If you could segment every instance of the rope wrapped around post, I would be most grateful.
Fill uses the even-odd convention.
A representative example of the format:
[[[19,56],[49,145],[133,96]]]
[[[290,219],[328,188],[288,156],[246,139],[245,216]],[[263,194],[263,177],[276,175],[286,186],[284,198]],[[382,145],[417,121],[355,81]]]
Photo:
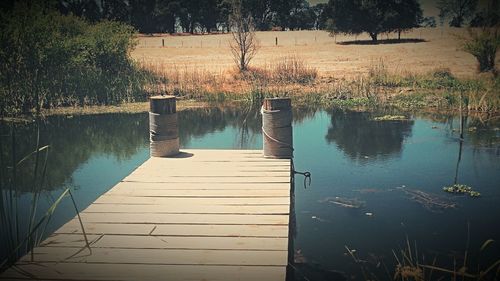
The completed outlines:
[[[263,137],[263,143],[264,157],[270,158],[293,159],[293,148],[292,121],[293,117],[291,107],[291,102],[290,98],[273,98],[271,99],[265,99],[262,106],[261,111],[263,123],[262,129]]]
[[[173,96],[155,96],[150,98],[149,126],[150,128],[150,155],[153,157],[164,157],[173,156],[179,153],[179,145],[178,128],[176,108],[176,98]]]

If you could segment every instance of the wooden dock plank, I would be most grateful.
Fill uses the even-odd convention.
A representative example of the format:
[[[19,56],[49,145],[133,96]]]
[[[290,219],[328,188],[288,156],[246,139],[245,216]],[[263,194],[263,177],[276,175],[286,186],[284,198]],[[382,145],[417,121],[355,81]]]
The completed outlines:
[[[285,164],[278,163],[272,164],[264,162],[262,164],[261,162],[249,164],[243,164],[224,162],[220,163],[218,162],[207,164],[200,172],[204,174],[205,173],[212,175],[213,174],[223,174],[220,168],[224,168],[231,172],[251,173],[255,174],[260,173],[272,173],[289,172],[290,166]],[[173,174],[181,173],[182,174],[187,174],[196,172],[189,168],[192,166],[187,164],[177,165],[173,167],[169,167],[169,171]],[[147,166],[140,166],[135,170],[138,172],[157,172],[162,170],[161,167],[157,167],[153,165],[149,165]],[[261,163],[260,165],[257,163]]]
[[[272,159],[268,159],[248,161],[240,160],[242,161],[231,161],[227,160],[219,161],[186,161],[183,159],[175,159],[176,163],[175,166],[171,166],[172,170],[189,169],[193,166],[193,162],[197,166],[201,166],[205,167],[209,170],[222,167],[227,167],[243,169],[250,169],[254,170],[264,168],[269,168],[290,169],[290,164],[281,160],[277,161]],[[141,170],[161,170],[160,167],[166,162],[160,162],[164,160],[162,159],[157,160],[152,158],[137,168]],[[260,171],[267,171],[267,169],[263,169]]]
[[[262,151],[206,150],[188,150],[172,158],[151,158],[80,213],[92,250],[87,249],[79,221],[75,218],[61,227],[33,251],[34,264],[29,254],[22,258],[16,267],[32,275],[28,276],[11,269],[0,275],[0,279],[23,280],[35,276],[37,280],[107,280],[158,280],[159,275],[164,280],[285,280],[288,255],[288,229],[290,205],[290,160],[276,159],[263,159]]]
[[[86,234],[105,234],[128,235],[148,235],[154,231],[156,227],[154,224],[112,224],[92,223],[84,221],[84,225]],[[83,234],[79,220],[73,219],[54,232],[56,234],[63,234],[74,233]]]
[[[286,271],[284,266],[223,266],[189,265],[161,265],[139,264],[96,264],[74,263],[40,263],[38,264],[20,264],[19,268],[32,274],[40,280],[91,281],[89,280],[110,281],[158,281],[160,276],[162,281],[179,281],[198,280],[225,281],[229,280],[252,281],[268,281],[285,280]],[[34,280],[29,277],[25,276],[13,270],[9,270],[5,274],[0,276],[0,279],[15,280],[14,278],[18,278],[22,280]]]
[[[156,197],[289,197],[289,190],[211,190],[207,189],[193,190],[150,189],[125,189],[117,188],[119,189],[114,189],[108,192],[109,195],[141,196]]]
[[[171,224],[165,225],[143,224],[116,224],[94,223],[85,223],[85,230],[87,234],[99,234],[118,235],[150,235],[173,236],[194,236],[203,237],[207,236],[224,237],[274,237],[283,238],[288,236],[288,225],[181,225]],[[76,220],[72,220],[56,231],[55,233],[70,234],[82,234],[80,223]]]
[[[259,215],[268,214],[266,215],[275,214],[289,214],[289,206],[285,205],[268,205],[262,206],[248,205],[244,206],[224,205],[183,205],[179,204],[173,205],[155,205],[137,204],[133,205],[127,204],[93,204],[86,209],[84,213],[159,213],[182,214],[254,214]]]
[[[34,260],[38,262],[61,262],[84,263],[129,264],[153,264],[176,265],[214,265],[265,266],[286,266],[288,257],[287,251],[234,250],[198,250],[184,249],[180,250],[172,249],[167,250],[159,249],[126,249],[116,248],[112,249],[92,248],[92,252],[85,248],[77,247],[37,247],[34,252]],[[31,256],[25,256],[19,261],[26,262],[31,260]]]
[[[195,176],[189,177],[191,176],[182,177],[158,175],[152,175],[132,174],[124,179],[123,181],[132,182],[141,182],[146,183],[153,182],[176,183],[222,183],[226,182],[231,183],[256,183],[254,184],[262,183],[284,183],[289,182],[289,177],[273,177],[275,176],[259,177],[249,176],[245,177],[241,177],[230,175],[225,177],[217,176],[211,177],[207,176],[193,177]]]
[[[147,214],[128,213],[124,214],[116,213],[88,213],[84,212],[80,214],[84,223],[133,223],[156,224],[237,224],[242,225],[246,224],[261,225],[288,225],[288,215],[244,215],[222,214]]]
[[[178,176],[195,175],[203,176],[201,175],[226,176],[230,172],[236,174],[255,176],[264,175],[287,175],[283,173],[289,173],[289,165],[275,164],[273,165],[261,164],[266,166],[265,167],[254,164],[250,165],[239,165],[229,162],[216,162],[214,163],[201,163],[201,166],[204,166],[202,170],[194,170],[192,165],[184,164],[169,168],[169,174]],[[136,172],[150,174],[156,173],[161,171],[161,168],[151,165],[147,165],[150,167],[141,166],[137,168]]]
[[[202,249],[207,250],[257,250],[282,251],[287,248],[288,238],[236,237],[189,237],[167,236],[156,236],[112,235],[89,235],[88,238],[93,248],[111,248],[134,249],[194,249],[198,250]],[[55,234],[45,240],[40,247],[85,247],[85,240],[83,235],[75,234]]]
[[[286,182],[284,183],[261,183],[257,184],[253,183],[154,183],[132,182],[120,182],[112,189],[163,189],[192,190],[206,189],[213,190],[282,190],[290,190],[290,184]]]
[[[96,200],[93,204],[132,204],[168,205],[181,204],[208,205],[237,205],[241,206],[246,205],[290,205],[290,200],[286,197],[261,197],[257,198],[253,197],[239,198],[235,197],[223,198],[208,198],[186,197],[157,197],[135,196],[129,196],[105,194]]]

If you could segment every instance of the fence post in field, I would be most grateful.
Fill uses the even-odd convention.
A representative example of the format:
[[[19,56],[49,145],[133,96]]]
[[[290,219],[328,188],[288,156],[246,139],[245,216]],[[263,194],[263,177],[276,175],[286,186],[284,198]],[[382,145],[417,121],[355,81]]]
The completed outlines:
[[[262,126],[263,140],[263,145],[264,157],[269,158],[274,158],[289,159],[293,158],[293,146],[292,123],[292,115],[291,98],[270,98],[264,100],[261,111],[263,124]]]
[[[179,148],[178,125],[176,109],[176,100],[175,96],[154,96],[150,98],[149,124],[150,136],[150,153],[151,157],[164,157],[173,156],[179,153]]]
[[[163,38],[162,41],[162,47],[165,47],[165,43]]]
[[[278,43],[278,37],[275,37],[275,44],[277,47]]]

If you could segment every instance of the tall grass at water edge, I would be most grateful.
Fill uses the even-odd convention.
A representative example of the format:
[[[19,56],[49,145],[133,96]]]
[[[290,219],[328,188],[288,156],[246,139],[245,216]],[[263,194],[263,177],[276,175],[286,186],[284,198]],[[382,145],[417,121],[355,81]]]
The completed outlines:
[[[398,250],[392,250],[394,263],[386,264],[382,259],[375,262],[369,262],[360,257],[361,255],[347,246],[345,246],[347,253],[359,267],[363,280],[390,280],[413,281],[450,280],[454,281],[461,280],[463,281],[468,280],[473,281],[488,280],[497,281],[500,277],[500,260],[495,252],[494,240],[490,239],[484,242],[478,251],[475,254],[469,250],[470,236],[468,235],[464,252],[460,257],[454,256],[451,262],[449,260],[444,263],[442,261],[438,262],[438,254],[431,259],[426,259],[426,255],[420,251],[416,241],[411,243],[407,236],[405,245]],[[482,259],[487,254],[493,254],[497,260],[490,261],[485,265]],[[448,265],[439,265],[440,263]]]
[[[16,142],[25,136],[19,136],[16,130],[17,123],[8,124],[4,121],[0,121],[0,234],[1,242],[0,247],[2,255],[0,261],[0,273],[14,265],[19,258],[30,252],[31,261],[35,261],[33,249],[38,246],[47,235],[46,230],[60,203],[64,200],[70,200],[78,217],[86,243],[86,248],[91,251],[80,215],[74,198],[70,188],[64,188],[58,196],[51,201],[46,209],[42,209],[41,204],[48,168],[48,162],[50,146],[42,144],[40,138],[39,119],[37,122],[36,146],[33,151],[25,155],[18,155]],[[22,170],[29,170],[31,178],[31,189],[26,195],[18,187],[19,176]],[[22,198],[29,196],[29,206],[24,205]],[[28,218],[25,211],[29,207]]]
[[[284,56],[261,67],[250,67],[247,71],[241,72],[234,70],[221,70],[213,72],[196,68],[180,67],[159,62],[141,62],[140,66],[155,74],[161,83],[148,83],[157,87],[154,91],[161,93],[167,92],[182,98],[219,102],[238,100],[254,102],[267,97],[291,97],[298,105],[352,107],[365,106],[388,105],[405,110],[413,110],[423,108],[430,108],[446,110],[457,110],[461,108],[467,111],[496,112],[500,109],[500,78],[488,77],[461,79],[454,77],[448,69],[437,69],[428,73],[420,74],[405,72],[389,71],[382,60],[373,64],[367,75],[359,75],[351,79],[328,77],[319,77],[317,69],[296,56]]]
[[[474,78],[458,78],[453,75],[449,69],[438,68],[427,73],[418,74],[405,71],[389,70],[382,59],[372,64],[368,77],[376,87],[380,87],[393,94],[388,95],[389,99],[387,103],[395,105],[399,107],[412,109],[417,108],[428,107],[448,109],[484,112],[498,112],[500,109],[500,77],[496,77],[492,75],[481,75]]]

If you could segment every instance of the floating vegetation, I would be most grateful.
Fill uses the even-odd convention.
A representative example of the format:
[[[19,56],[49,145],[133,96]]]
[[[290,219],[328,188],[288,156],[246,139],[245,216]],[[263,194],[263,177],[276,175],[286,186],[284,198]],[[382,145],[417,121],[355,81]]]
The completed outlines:
[[[402,121],[407,120],[409,119],[405,116],[401,115],[385,115],[383,116],[376,117],[372,120],[379,121]]]
[[[323,219],[319,217],[315,216],[312,216],[311,218],[320,222],[329,222],[329,220]]]
[[[307,261],[306,257],[302,254],[302,250],[300,249],[299,249],[295,251],[294,256],[294,263],[306,263]]]
[[[456,203],[450,201],[440,197],[440,196],[433,194],[427,193],[423,191],[415,189],[399,188],[404,192],[410,197],[410,199],[418,203],[428,210],[432,212],[441,212],[444,210],[457,207]]]
[[[327,197],[319,201],[321,203],[325,203],[325,202],[334,204],[347,208],[360,209],[358,208],[364,207],[365,203],[364,201],[360,201],[356,198],[352,198],[334,197]]]
[[[358,192],[361,194],[367,194],[378,193],[386,191],[386,190],[379,189],[375,188],[364,188],[362,189],[352,190]]]
[[[451,186],[442,187],[445,192],[457,194],[468,194],[472,197],[479,197],[482,195],[478,192],[473,190],[472,187],[462,184],[455,184]]]

